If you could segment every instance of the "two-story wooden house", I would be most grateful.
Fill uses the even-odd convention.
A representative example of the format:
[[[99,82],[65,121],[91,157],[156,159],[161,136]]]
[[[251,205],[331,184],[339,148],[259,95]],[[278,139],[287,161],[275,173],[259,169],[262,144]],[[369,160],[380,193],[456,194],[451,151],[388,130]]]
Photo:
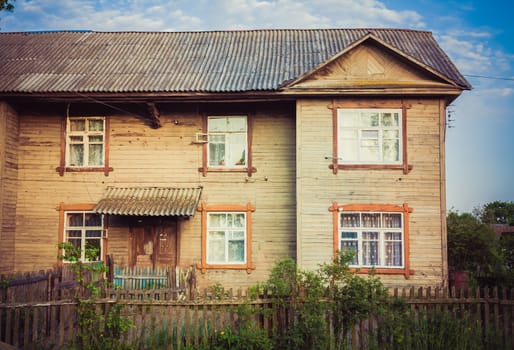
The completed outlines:
[[[121,266],[195,266],[199,285],[247,286],[265,280],[275,260],[292,256],[302,269],[315,269],[339,251],[351,249],[356,253],[353,266],[364,272],[374,266],[387,285],[441,286],[446,282],[445,132],[446,106],[470,86],[428,32],[396,29],[330,29],[322,30],[264,30],[196,32],[54,32],[0,33],[0,272],[48,269],[57,263],[58,242],[68,242],[80,248],[98,247],[97,261],[110,257]]]

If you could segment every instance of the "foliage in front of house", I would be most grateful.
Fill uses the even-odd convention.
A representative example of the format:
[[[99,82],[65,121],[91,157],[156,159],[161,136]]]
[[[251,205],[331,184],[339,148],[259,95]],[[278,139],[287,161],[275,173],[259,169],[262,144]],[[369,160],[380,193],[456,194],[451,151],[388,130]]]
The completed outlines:
[[[71,268],[74,273],[79,286],[75,297],[77,304],[76,335],[71,343],[67,345],[67,349],[112,350],[133,349],[133,345],[123,341],[123,334],[129,330],[132,324],[129,319],[121,315],[122,304],[97,304],[94,299],[106,296],[101,294],[105,289],[105,281],[101,278],[94,278],[102,275],[106,272],[106,266],[102,263],[91,263],[83,262],[81,258],[81,250],[70,243],[59,243],[58,248],[62,250],[63,254],[57,257],[61,260],[68,261]],[[98,256],[98,248],[85,247],[86,261],[94,261],[94,257]]]
[[[341,254],[330,263],[321,265],[316,271],[301,271],[293,260],[287,259],[276,262],[267,282],[253,286],[245,296],[226,290],[219,284],[213,285],[210,290],[189,300],[173,301],[150,297],[151,291],[144,291],[143,299],[113,299],[103,298],[104,287],[86,277],[92,272],[97,272],[104,268],[101,264],[82,263],[72,257],[78,252],[73,247],[63,245],[64,253],[61,258],[71,261],[83,294],[77,294],[71,318],[68,309],[54,305],[57,318],[73,328],[60,335],[65,326],[50,326],[56,332],[52,339],[36,335],[37,348],[96,349],[179,349],[191,350],[226,349],[268,350],[273,349],[458,349],[500,348],[511,345],[509,330],[513,320],[510,316],[512,310],[478,306],[489,300],[487,292],[468,308],[457,303],[445,304],[448,300],[446,296],[430,300],[425,304],[409,304],[409,298],[392,297],[374,273],[364,276],[349,272],[350,254]],[[28,321],[18,320],[20,325],[28,325],[27,331],[19,333],[21,339],[41,324],[30,318],[51,313],[38,311],[33,313],[19,312],[21,318],[29,316]],[[488,321],[494,308],[494,316],[508,316],[502,320],[484,322],[481,317],[483,311]],[[14,319],[0,309],[0,319],[5,326],[7,318]],[[65,342],[54,345],[51,339],[57,340],[65,336]],[[512,300],[514,290],[509,297],[502,293],[501,300]],[[498,323],[494,333],[487,327]],[[426,297],[418,296],[418,302]]]
[[[301,271],[291,259],[277,261],[267,282],[253,288],[254,295],[269,297],[272,309],[261,309],[251,304],[252,299],[233,308],[237,320],[236,325],[217,329],[211,327],[200,344],[188,345],[181,342],[186,337],[177,333],[170,334],[163,328],[156,340],[148,339],[145,345],[141,344],[138,348],[166,349],[170,345],[187,349],[237,349],[254,350],[283,349],[350,349],[354,347],[372,349],[482,349],[483,345],[479,325],[465,313],[459,317],[449,311],[429,312],[411,312],[404,300],[391,297],[378,278],[372,274],[364,278],[349,271],[348,263],[353,259],[350,255],[341,255],[330,264],[324,264],[315,272]],[[365,335],[352,334],[353,326],[361,322],[367,323]],[[213,296],[223,301],[226,296],[221,285],[214,285]],[[256,318],[274,323],[270,333],[256,323]],[[198,329],[203,326],[199,319]]]
[[[514,288],[514,234],[504,235],[496,237],[491,225],[514,225],[514,202],[505,202],[495,201],[476,209],[472,213],[459,213],[451,210],[447,216],[448,248],[448,266],[451,271],[466,271],[470,276],[471,286],[509,288]]]

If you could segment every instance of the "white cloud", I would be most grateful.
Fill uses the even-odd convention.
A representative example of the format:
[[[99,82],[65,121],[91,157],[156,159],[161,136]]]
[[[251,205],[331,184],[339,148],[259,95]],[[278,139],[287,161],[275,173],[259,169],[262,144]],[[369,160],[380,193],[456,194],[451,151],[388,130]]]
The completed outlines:
[[[514,89],[512,88],[503,88],[500,93],[501,96],[505,97],[510,96],[514,93]]]

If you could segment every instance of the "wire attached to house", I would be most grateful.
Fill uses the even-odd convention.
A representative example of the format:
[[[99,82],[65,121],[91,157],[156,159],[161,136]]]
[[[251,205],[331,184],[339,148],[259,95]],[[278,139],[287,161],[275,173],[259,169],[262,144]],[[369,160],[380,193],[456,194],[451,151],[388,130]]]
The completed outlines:
[[[485,79],[497,80],[514,81],[514,78],[498,77],[487,76],[477,75],[463,75],[466,77],[482,78]]]

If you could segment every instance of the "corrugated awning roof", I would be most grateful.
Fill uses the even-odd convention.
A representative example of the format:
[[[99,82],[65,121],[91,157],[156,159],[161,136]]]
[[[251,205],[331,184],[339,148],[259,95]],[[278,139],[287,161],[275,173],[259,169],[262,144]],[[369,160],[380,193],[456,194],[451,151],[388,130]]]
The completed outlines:
[[[189,188],[169,187],[108,187],[103,197],[98,203],[94,209],[94,211],[101,214],[120,215],[143,216],[193,216],[196,211],[201,196],[202,188],[198,187]]]

